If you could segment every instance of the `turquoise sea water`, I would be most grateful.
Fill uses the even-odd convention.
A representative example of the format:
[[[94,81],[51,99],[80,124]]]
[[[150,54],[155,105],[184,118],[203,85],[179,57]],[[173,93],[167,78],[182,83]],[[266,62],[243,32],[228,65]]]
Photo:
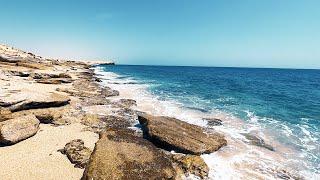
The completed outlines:
[[[320,70],[267,69],[249,68],[226,68],[204,67],[181,67],[159,66],[140,66],[119,65],[115,66],[100,66],[105,71],[112,72],[118,74],[118,79],[130,79],[134,81],[127,84],[144,84],[148,85],[148,91],[157,97],[161,100],[177,101],[185,108],[203,112],[219,111],[231,114],[246,123],[251,124],[255,124],[267,131],[271,137],[281,144],[297,152],[293,155],[305,160],[304,165],[310,173],[319,174],[320,172]]]

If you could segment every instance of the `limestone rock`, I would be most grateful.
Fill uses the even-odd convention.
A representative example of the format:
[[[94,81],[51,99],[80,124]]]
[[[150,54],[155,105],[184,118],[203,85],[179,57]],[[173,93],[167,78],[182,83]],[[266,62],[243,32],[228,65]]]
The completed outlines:
[[[70,99],[70,98],[56,93],[52,93],[49,97],[41,97],[33,99],[26,100],[11,106],[8,108],[13,112],[15,112],[23,110],[34,109],[43,108],[56,107],[63,106],[69,103]]]
[[[107,128],[125,128],[130,127],[132,123],[126,119],[120,116],[115,116],[111,115],[101,116],[93,114],[87,114],[83,117],[82,121],[82,125],[83,124],[90,127],[92,131],[96,132],[100,132],[106,129]]]
[[[84,142],[80,139],[75,139],[65,145],[64,149],[59,150],[59,151],[67,156],[71,163],[75,164],[75,167],[81,168],[85,168],[88,163],[90,156],[92,152],[90,149],[84,146]]]
[[[193,174],[203,179],[207,177],[209,172],[209,168],[202,158],[200,156],[192,155],[175,154],[171,157],[173,157],[173,160],[177,165],[184,173],[187,177],[189,174]]]
[[[104,97],[119,96],[119,91],[115,90],[112,89],[108,87],[105,87],[101,89],[100,94]]]
[[[12,118],[12,114],[11,111],[7,110],[9,109],[3,108],[0,107],[0,122],[5,121]]]
[[[135,136],[133,132],[127,129],[110,129],[100,134],[100,138],[96,144],[95,148],[90,158],[88,166],[87,166],[83,175],[82,180],[101,179],[170,179],[174,179],[176,175],[175,171],[169,158],[164,153],[159,150],[150,142],[140,137]]]
[[[125,108],[129,108],[133,106],[136,106],[137,105],[135,100],[131,99],[121,99],[112,103],[115,107]]]
[[[219,149],[227,144],[227,142],[224,137],[224,136],[218,133],[208,134],[204,132],[205,130],[201,127],[184,122],[174,118],[161,116],[153,116],[144,114],[146,115],[139,115],[138,119],[141,125],[143,126],[146,137],[156,145],[163,148],[167,150],[172,150],[183,153],[188,154],[193,154],[197,155],[205,153],[211,153]]]
[[[36,134],[39,128],[39,124],[40,124],[39,120],[33,115],[27,115],[29,116],[25,116],[19,117],[2,122],[0,122],[0,143],[8,145],[17,143],[18,142],[28,138]]]
[[[129,108],[121,108],[113,112],[119,116],[123,117],[124,118],[128,120],[126,121],[133,122],[136,120],[137,120],[138,116],[136,111]]]

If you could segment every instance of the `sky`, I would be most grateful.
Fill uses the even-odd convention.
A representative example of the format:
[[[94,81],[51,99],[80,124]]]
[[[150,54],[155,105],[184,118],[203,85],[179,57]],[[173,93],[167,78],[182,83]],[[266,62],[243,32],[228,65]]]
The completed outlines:
[[[89,0],[34,0],[30,1],[20,0],[0,0],[0,43],[27,50],[46,57],[70,59],[103,60],[113,60],[118,64],[173,65],[240,67],[272,67],[320,69],[320,0],[314,0]]]

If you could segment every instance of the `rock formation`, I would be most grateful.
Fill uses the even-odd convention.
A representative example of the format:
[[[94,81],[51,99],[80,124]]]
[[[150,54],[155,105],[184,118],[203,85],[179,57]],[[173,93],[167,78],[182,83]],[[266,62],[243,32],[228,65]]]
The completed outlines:
[[[0,123],[0,143],[9,145],[17,143],[32,136],[36,134],[39,129],[39,125],[40,123],[38,119],[33,115],[29,115],[27,116],[26,116],[15,118],[1,122]]]
[[[88,165],[83,175],[82,180],[101,179],[175,179],[176,174],[169,158],[155,147],[152,143],[140,137],[135,136],[134,133],[129,130],[123,129],[109,129],[102,133],[99,140],[96,144],[95,148]]]
[[[201,127],[184,122],[174,118],[159,116],[153,116],[144,114],[146,115],[139,115],[139,123],[143,126],[146,137],[156,145],[165,149],[188,154],[193,154],[197,155],[205,153],[210,153],[216,151],[227,144],[227,142],[223,135],[217,133],[209,134],[204,132],[205,130]]]

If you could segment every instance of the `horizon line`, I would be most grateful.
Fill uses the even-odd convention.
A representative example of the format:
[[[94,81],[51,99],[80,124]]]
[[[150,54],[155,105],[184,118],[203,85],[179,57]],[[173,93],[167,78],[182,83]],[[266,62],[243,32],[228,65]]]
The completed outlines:
[[[319,68],[303,68],[279,67],[256,67],[238,66],[218,66],[200,65],[166,65],[148,64],[118,64],[115,62],[116,67],[117,65],[134,66],[155,66],[172,67],[192,67],[209,68],[235,68],[252,69],[279,69],[296,70],[320,70],[320,66]]]

